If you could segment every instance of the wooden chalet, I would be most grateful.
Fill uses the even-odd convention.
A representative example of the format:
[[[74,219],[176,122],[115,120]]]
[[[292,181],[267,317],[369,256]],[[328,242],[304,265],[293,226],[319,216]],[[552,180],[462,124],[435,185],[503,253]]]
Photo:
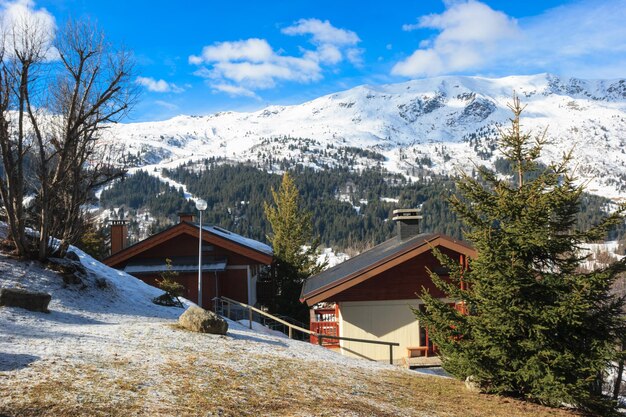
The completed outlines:
[[[166,259],[171,259],[172,271],[178,272],[176,280],[185,287],[184,297],[198,304],[198,274],[199,228],[197,223],[193,223],[193,215],[182,215],[179,223],[167,229],[129,247],[125,247],[127,231],[125,222],[113,222],[111,229],[111,242],[112,254],[102,261],[107,265],[124,271],[155,287],[156,281],[166,269]],[[216,226],[202,226],[202,297],[201,304],[205,309],[213,308],[213,298],[217,296],[225,296],[250,305],[255,305],[257,301],[256,283],[258,275],[262,268],[271,265],[273,258],[272,248],[260,242],[242,236]]]
[[[303,286],[300,300],[311,307],[310,329],[318,333],[353,338],[397,342],[400,346],[394,348],[394,358],[410,365],[437,365],[436,349],[428,338],[428,332],[417,320],[411,308],[420,308],[423,304],[418,295],[424,287],[432,294],[443,299],[445,295],[433,285],[426,268],[446,278],[447,272],[432,254],[432,249],[437,248],[443,253],[467,267],[467,258],[476,256],[475,250],[466,243],[441,234],[419,233],[419,216],[417,210],[396,210],[393,215],[398,227],[398,235],[359,255],[309,278]],[[382,361],[389,360],[389,347],[357,342],[323,339],[324,345],[347,355]],[[452,304],[456,300],[447,300]],[[318,343],[314,337],[312,343]]]

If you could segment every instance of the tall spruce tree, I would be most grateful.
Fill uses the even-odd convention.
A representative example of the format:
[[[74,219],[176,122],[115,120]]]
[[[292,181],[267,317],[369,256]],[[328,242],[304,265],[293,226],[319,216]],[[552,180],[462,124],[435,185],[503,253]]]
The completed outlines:
[[[452,206],[465,225],[465,237],[472,242],[479,254],[470,261],[470,270],[463,270],[458,263],[435,251],[437,257],[450,271],[449,281],[431,273],[433,282],[451,298],[465,304],[466,315],[423,290],[421,296],[427,308],[422,312],[415,310],[416,317],[429,328],[429,335],[440,350],[444,368],[459,378],[470,378],[485,392],[515,396],[553,406],[568,404],[594,412],[611,410],[612,404],[601,392],[601,378],[615,354],[615,344],[625,329],[619,310],[625,300],[610,296],[610,291],[617,274],[626,268],[623,260],[595,271],[585,272],[578,266],[584,258],[579,250],[583,243],[601,239],[611,226],[623,221],[624,206],[590,230],[578,230],[575,218],[580,209],[581,186],[577,186],[568,166],[572,155],[566,154],[561,162],[546,167],[537,163],[546,136],[533,137],[520,131],[520,118],[523,108],[516,96],[510,107],[513,113],[511,128],[502,132],[500,150],[512,166],[513,175],[506,179],[482,167],[477,167],[478,178],[463,173],[457,185],[461,196],[450,199]]]
[[[316,264],[316,256],[319,240],[313,238],[313,231],[312,214],[303,208],[299,192],[289,174],[285,173],[282,178],[281,186],[277,191],[272,189],[274,204],[265,203],[264,208],[266,216],[271,226],[272,231],[268,238],[274,250],[275,264],[275,281],[276,289],[274,311],[284,314],[302,321],[307,321],[307,309],[299,300],[300,292],[305,279],[311,275],[320,271],[321,267]]]

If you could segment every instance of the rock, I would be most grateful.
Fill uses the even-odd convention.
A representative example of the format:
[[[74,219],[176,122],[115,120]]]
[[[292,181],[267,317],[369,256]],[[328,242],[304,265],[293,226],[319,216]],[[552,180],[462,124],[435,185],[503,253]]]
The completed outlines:
[[[2,288],[0,291],[0,306],[15,307],[20,307],[32,311],[36,311],[48,313],[48,305],[51,299],[51,295],[46,293],[35,292],[14,288]]]
[[[87,271],[80,261],[80,259],[72,252],[68,252],[65,258],[58,258],[52,257],[48,258],[49,262],[54,265],[56,270],[62,275],[63,280],[66,285],[77,285],[82,284],[84,287],[84,281],[87,276]]]
[[[203,333],[207,333],[225,335],[228,329],[228,323],[220,316],[210,311],[208,311],[196,306],[190,306],[179,318],[179,325],[184,328],[191,331]]]
[[[473,376],[468,376],[465,381],[465,386],[468,391],[473,392],[481,392],[481,388],[479,384],[475,379]]]
[[[80,263],[81,261],[79,257],[76,253],[72,252],[67,252],[65,256],[66,259]]]

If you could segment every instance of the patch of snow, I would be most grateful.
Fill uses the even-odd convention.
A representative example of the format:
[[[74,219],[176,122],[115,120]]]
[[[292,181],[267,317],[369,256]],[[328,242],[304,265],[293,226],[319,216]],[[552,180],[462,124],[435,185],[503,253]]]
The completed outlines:
[[[277,330],[274,330],[262,325],[263,324],[253,321],[252,322],[252,330],[264,334],[278,337],[283,338],[289,338],[284,333]],[[235,322],[246,328],[250,329],[250,320],[245,319]]]
[[[76,365],[112,363],[120,358],[154,370],[153,374],[156,379],[169,377],[158,372],[159,367],[169,359],[190,354],[205,355],[207,351],[222,366],[241,371],[255,367],[255,362],[269,356],[279,360],[285,358],[314,362],[320,366],[351,367],[375,370],[396,369],[388,365],[345,357],[329,350],[309,343],[289,339],[257,324],[250,330],[245,322],[239,323],[228,320],[229,328],[227,336],[220,336],[192,333],[172,328],[184,309],[156,305],[151,300],[163,292],[123,272],[104,265],[78,249],[72,248],[88,271],[84,285],[65,285],[60,275],[44,268],[38,263],[25,263],[0,254],[0,288],[19,287],[52,294],[49,314],[33,312],[18,308],[0,307],[0,371],[17,383],[29,375],[19,371],[32,362],[45,361],[47,369],[53,372]],[[182,299],[186,308],[194,303]],[[121,371],[111,367],[111,375]],[[20,383],[29,384],[28,379]]]
[[[317,264],[319,265],[327,261],[327,268],[330,268],[347,260],[351,257],[343,252],[335,253],[332,248],[324,248],[319,254],[317,260]]]
[[[204,230],[219,236],[237,243],[241,245],[246,246],[260,252],[264,253],[268,255],[273,255],[273,250],[270,246],[258,241],[237,234],[226,230],[216,226],[203,226],[203,230]]]

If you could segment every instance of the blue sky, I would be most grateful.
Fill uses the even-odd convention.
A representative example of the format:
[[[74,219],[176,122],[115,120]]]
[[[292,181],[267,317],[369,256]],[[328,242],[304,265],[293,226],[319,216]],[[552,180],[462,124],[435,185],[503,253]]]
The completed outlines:
[[[143,89],[140,100],[131,116],[131,121],[160,120],[180,114],[205,114],[226,110],[252,110],[271,104],[293,104],[362,84],[382,84],[432,76],[453,74],[499,76],[545,72],[587,78],[618,78],[626,75],[626,0],[532,1],[527,2],[458,0],[436,1],[301,0],[263,1],[146,1],[30,0],[0,1],[0,13],[17,6],[50,14],[59,26],[69,17],[89,17],[100,25],[111,41],[133,50],[137,61],[136,83]]]

